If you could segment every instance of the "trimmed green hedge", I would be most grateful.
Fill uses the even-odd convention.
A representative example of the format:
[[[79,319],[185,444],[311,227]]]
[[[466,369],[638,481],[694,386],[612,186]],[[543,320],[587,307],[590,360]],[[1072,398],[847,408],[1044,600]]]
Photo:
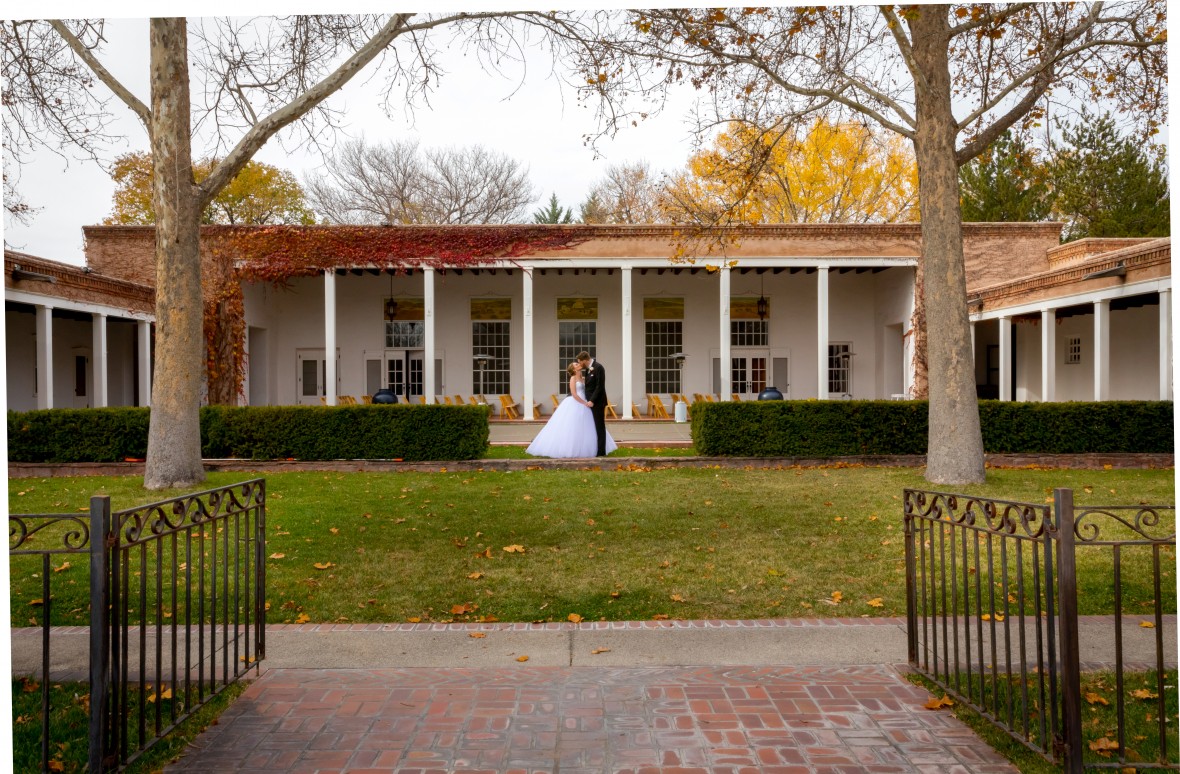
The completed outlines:
[[[865,455],[926,454],[929,410],[926,401],[746,401],[714,403],[697,402],[692,405],[692,438],[698,453],[707,456],[823,457]],[[1174,449],[1173,404],[1169,402],[1126,401],[1050,403],[979,401],[984,451],[1002,453],[1171,453]]]
[[[488,407],[478,406],[395,405],[385,406],[360,405],[336,407],[202,407],[201,412],[202,455],[207,458],[292,459],[309,460],[355,459],[399,459],[415,461],[478,459],[488,448]],[[106,462],[145,457],[150,408],[105,408],[101,409],[61,409],[8,413],[8,459],[15,462]]]

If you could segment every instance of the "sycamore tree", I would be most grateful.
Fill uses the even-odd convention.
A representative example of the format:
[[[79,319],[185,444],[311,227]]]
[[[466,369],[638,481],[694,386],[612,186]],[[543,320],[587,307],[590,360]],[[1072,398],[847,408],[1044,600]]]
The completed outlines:
[[[33,147],[71,145],[96,157],[112,135],[108,105],[114,99],[139,119],[147,136],[152,162],[152,209],[155,215],[156,333],[151,421],[144,484],[151,489],[187,486],[203,481],[199,425],[204,353],[202,286],[198,231],[205,211],[245,168],[257,150],[281,132],[293,141],[316,141],[341,124],[342,114],[331,109],[328,99],[364,69],[384,66],[386,109],[402,111],[418,93],[437,86],[441,73],[434,58],[441,47],[463,45],[489,66],[516,58],[523,43],[518,23],[539,23],[551,14],[490,12],[399,14],[388,16],[307,16],[249,19],[203,19],[190,26],[185,18],[152,18],[148,26],[149,95],[139,96],[104,65],[106,55],[102,20],[5,21],[0,26],[0,50],[4,84],[4,149],[17,165]],[[199,182],[193,164],[194,104],[200,105],[199,125],[214,128],[213,168]],[[190,72],[198,77],[197,100],[190,86]]]
[[[917,273],[916,351],[927,355],[916,363],[918,393],[929,397],[929,433],[926,478],[935,483],[966,484],[984,480],[984,462],[966,298],[958,172],[1006,130],[1027,128],[1043,119],[1046,107],[1068,99],[1109,102],[1147,134],[1156,131],[1166,115],[1166,19],[1163,0],[1112,3],[1044,3],[651,10],[630,12],[624,25],[605,18],[599,45],[585,51],[580,61],[585,91],[606,99],[642,94],[655,102],[678,84],[690,84],[710,97],[716,125],[736,118],[771,131],[807,120],[816,113],[869,121],[912,142],[918,171],[922,250]],[[618,127],[637,118],[620,112],[604,112]],[[648,113],[652,105],[644,103],[631,112]],[[937,332],[924,343],[925,330]]]
[[[688,162],[687,169],[673,176],[664,188],[662,208],[674,222],[709,223],[728,218],[747,223],[869,223],[912,221],[917,219],[917,173],[911,148],[899,137],[878,131],[860,122],[835,123],[820,115],[807,127],[793,127],[789,136],[736,122],[716,137],[712,148],[696,153]]]
[[[240,225],[295,224],[310,225],[315,223],[314,213],[307,206],[303,190],[292,173],[258,161],[249,161],[238,175],[216,195],[202,213],[202,223],[211,224]],[[155,223],[155,212],[152,206],[152,161],[149,153],[133,152],[117,157],[110,173],[117,186],[112,198],[112,214],[102,221],[108,225],[149,225]],[[216,165],[216,159],[207,158],[193,164],[194,182],[201,183]]]

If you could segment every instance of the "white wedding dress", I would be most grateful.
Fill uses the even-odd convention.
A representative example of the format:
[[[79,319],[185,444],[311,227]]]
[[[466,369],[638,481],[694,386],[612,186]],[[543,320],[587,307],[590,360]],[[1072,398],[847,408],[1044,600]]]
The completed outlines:
[[[597,438],[591,409],[568,395],[559,404],[547,422],[525,452],[533,456],[556,458],[581,458],[596,457]],[[607,430],[605,450],[607,454],[619,448]],[[585,399],[584,382],[577,382],[576,389],[579,397]]]

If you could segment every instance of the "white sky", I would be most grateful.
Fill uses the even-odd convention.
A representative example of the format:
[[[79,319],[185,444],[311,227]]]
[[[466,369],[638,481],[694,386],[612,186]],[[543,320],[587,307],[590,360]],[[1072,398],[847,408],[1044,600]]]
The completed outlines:
[[[575,94],[552,74],[548,54],[539,54],[527,73],[503,76],[485,73],[472,58],[453,48],[442,61],[446,74],[426,105],[388,118],[380,107],[380,75],[364,83],[375,71],[364,71],[328,104],[345,112],[345,135],[375,141],[416,138],[422,147],[480,144],[521,161],[539,196],[532,210],[546,203],[551,192],[577,215],[577,205],[610,164],[647,160],[655,172],[682,168],[692,151],[691,134],[685,119],[692,106],[690,93],[665,112],[598,144],[599,157],[583,140],[597,126],[592,109],[578,104]],[[81,227],[98,223],[110,213],[114,185],[101,166],[67,149],[61,155],[39,150],[19,171],[18,189],[30,205],[41,208],[25,226],[5,216],[4,240],[7,247],[50,259],[83,264]],[[108,22],[105,65],[146,104],[149,100],[147,80],[147,24],[145,18]],[[321,167],[323,158],[306,150],[289,153],[273,138],[254,159],[293,171],[301,181]],[[125,143],[108,148],[106,158],[149,147],[143,128],[120,101],[112,99],[107,110],[120,120],[115,133],[126,137]],[[210,149],[194,142],[194,156],[205,155]],[[201,13],[216,12],[217,8],[202,4]]]

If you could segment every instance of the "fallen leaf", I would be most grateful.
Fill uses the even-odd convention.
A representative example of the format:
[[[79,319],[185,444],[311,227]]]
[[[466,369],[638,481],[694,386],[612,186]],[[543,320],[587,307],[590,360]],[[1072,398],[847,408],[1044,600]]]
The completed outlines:
[[[339,529],[335,527],[332,527],[328,529],[334,535],[339,533]]]
[[[476,572],[470,573],[467,577],[474,580],[483,577],[483,572]]]
[[[879,597],[868,600],[866,604],[870,606],[879,608],[883,606],[882,598]]]
[[[954,702],[945,694],[940,698],[932,698],[923,705],[926,709],[933,710],[938,710],[945,707],[950,707],[954,706]]]
[[[834,591],[831,595],[831,600],[832,598],[833,603],[839,604],[842,600],[843,596],[842,592],[838,591]]]
[[[301,613],[296,617],[295,622],[297,624],[302,624],[306,623],[310,621],[310,616],[305,613]]]
[[[490,559],[492,556],[492,551],[489,546],[485,551],[476,553],[473,555],[477,558],[485,558]]]
[[[468,603],[459,604],[453,605],[450,610],[451,614],[456,615],[464,615],[474,611],[479,607]]]
[[[1138,624],[1142,628],[1155,628],[1155,623],[1148,621],[1142,621]]]
[[[518,544],[512,544],[514,545],[504,546],[503,551],[510,553],[523,553],[527,550],[522,546]]]
[[[1085,696],[1086,701],[1091,704],[1100,704],[1108,707],[1110,702],[1098,694],[1091,692],[1087,692]]]
[[[40,598],[34,599],[29,601],[29,606],[40,606],[44,604],[44,600]]]
[[[1131,692],[1131,695],[1136,698],[1144,700],[1151,700],[1159,698],[1157,693],[1153,693],[1146,689],[1136,689]]]
[[[70,562],[66,561],[61,566],[53,568],[53,572],[58,573],[70,568],[71,566]]]
[[[592,655],[596,655],[601,653],[610,652],[612,649],[603,647],[604,648],[597,648],[592,650],[591,653]]]
[[[1108,753],[1119,749],[1118,741],[1113,741],[1104,736],[1089,743],[1089,748],[1093,751],[1101,753]]]
[[[271,559],[281,559],[285,558],[285,554],[283,553],[275,553],[271,555],[268,557]]]
[[[470,632],[469,635],[470,638],[481,639],[486,637],[486,633],[482,632]]]
[[[525,655],[520,655],[516,660],[519,662],[526,662],[529,660],[529,656]]]
[[[573,623],[579,623],[584,619],[580,614],[572,613],[567,616],[567,620]]]
[[[64,765],[61,760],[53,759],[48,762],[47,766],[50,771],[57,772],[64,772]]]
[[[411,617],[406,620],[411,623],[420,623],[422,619],[419,617]]]
[[[686,600],[679,594],[672,594],[670,597],[671,600],[675,602],[679,602],[683,603]]]
[[[332,562],[326,562],[322,563],[314,563],[313,565],[316,569],[321,570],[326,570],[336,565]]]

